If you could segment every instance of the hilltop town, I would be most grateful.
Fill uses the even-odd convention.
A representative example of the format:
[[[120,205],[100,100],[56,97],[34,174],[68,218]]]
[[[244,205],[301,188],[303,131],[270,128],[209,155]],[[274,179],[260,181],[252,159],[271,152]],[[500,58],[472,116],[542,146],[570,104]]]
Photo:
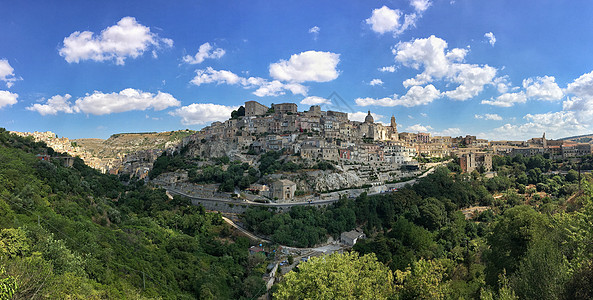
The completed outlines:
[[[300,112],[296,103],[273,104],[270,108],[255,101],[247,101],[229,120],[222,122],[215,122],[183,140],[184,145],[193,142],[198,143],[204,141],[214,142],[223,141],[241,151],[227,151],[229,155],[257,154],[267,151],[284,149],[306,161],[322,160],[345,164],[352,163],[361,163],[379,166],[414,166],[421,162],[441,159],[454,155],[461,158],[461,166],[464,171],[469,172],[482,167],[488,172],[492,167],[492,155],[510,155],[521,154],[525,156],[540,154],[553,159],[583,156],[592,153],[592,145],[588,143],[579,143],[568,140],[547,140],[545,135],[524,141],[490,141],[469,135],[456,137],[446,136],[433,136],[429,133],[398,132],[396,118],[392,116],[389,126],[375,121],[370,111],[363,122],[349,120],[347,113],[335,111],[322,111],[320,106],[311,106],[309,110]]]
[[[358,188],[358,194],[364,191],[378,193],[394,188],[394,183],[415,177],[428,170],[432,163],[446,162],[455,157],[463,172],[478,171],[482,173],[492,171],[492,155],[541,155],[547,158],[560,159],[585,156],[592,153],[592,144],[568,140],[549,140],[544,135],[524,141],[490,141],[470,135],[456,137],[446,136],[434,136],[429,133],[399,132],[395,116],[391,116],[390,124],[376,123],[370,110],[363,122],[350,120],[348,113],[322,109],[317,104],[304,111],[299,111],[296,103],[273,104],[269,107],[254,101],[248,101],[223,122],[215,122],[196,132],[190,131],[112,135],[108,140],[90,139],[70,140],[64,137],[59,138],[53,132],[15,133],[22,136],[32,136],[35,140],[44,142],[57,151],[80,157],[88,165],[104,173],[129,175],[145,180],[160,156],[182,155],[192,159],[176,167],[168,166],[164,172],[153,172],[155,183],[184,191],[193,196],[224,198],[231,198],[234,192],[252,200],[269,199],[280,202],[313,200],[316,193]],[[195,180],[196,176],[202,176],[226,157],[228,161],[246,164],[245,170],[256,169],[246,184],[229,183],[230,187],[222,188],[223,180]],[[262,169],[262,160],[267,153],[277,153],[273,158],[282,162],[283,167],[270,171]],[[245,196],[241,190],[252,191],[259,196]],[[326,197],[340,197],[339,192]],[[223,166],[226,171],[233,163]]]

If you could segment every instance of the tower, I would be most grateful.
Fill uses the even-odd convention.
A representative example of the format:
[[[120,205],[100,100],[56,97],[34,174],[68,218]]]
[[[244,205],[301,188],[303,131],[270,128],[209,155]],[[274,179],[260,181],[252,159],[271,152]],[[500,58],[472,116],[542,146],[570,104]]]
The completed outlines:
[[[365,123],[372,123],[370,124],[374,123],[374,119],[372,115],[371,114],[370,110],[369,109],[368,114],[365,118]]]
[[[389,130],[390,130],[391,140],[397,141],[399,139],[398,136],[397,126],[396,121],[394,116],[392,114],[391,121],[391,126]]]

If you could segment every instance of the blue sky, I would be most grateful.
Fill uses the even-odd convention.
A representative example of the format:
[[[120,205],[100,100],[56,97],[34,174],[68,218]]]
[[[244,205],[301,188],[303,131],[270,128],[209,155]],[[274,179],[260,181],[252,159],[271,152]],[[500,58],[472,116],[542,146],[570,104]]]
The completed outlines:
[[[455,136],[471,134],[490,139],[525,139],[545,134],[551,138],[593,133],[593,17],[593,3],[589,1],[470,1],[454,0],[350,1],[291,1],[280,4],[264,1],[175,1],[175,5],[162,1],[0,1],[0,126],[15,131],[51,131],[70,138],[94,137],[105,138],[114,133],[203,128],[213,121],[227,119],[231,111],[246,101],[254,100],[264,104],[295,102],[301,111],[314,104],[351,113],[351,119],[362,119],[369,109],[376,115],[374,119],[388,124],[390,116],[395,114],[400,131],[421,132]],[[344,101],[329,97],[335,91]]]

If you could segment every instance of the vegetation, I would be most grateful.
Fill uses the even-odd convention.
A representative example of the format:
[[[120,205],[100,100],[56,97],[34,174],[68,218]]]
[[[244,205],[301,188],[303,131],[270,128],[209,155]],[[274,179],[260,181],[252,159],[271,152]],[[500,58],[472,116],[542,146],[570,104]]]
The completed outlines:
[[[593,196],[593,176],[581,174],[581,193],[579,189],[578,173],[573,170],[562,175],[550,171],[561,170],[573,162],[549,160],[541,156],[494,157],[494,167],[499,175],[489,179],[476,172],[462,175],[452,162],[445,168],[439,168],[413,186],[404,187],[395,193],[371,196],[362,195],[355,199],[343,199],[338,204],[325,208],[299,208],[296,212],[274,213],[263,210],[248,210],[243,220],[253,230],[279,241],[284,237],[290,237],[280,243],[292,245],[311,245],[323,242],[327,235],[332,235],[358,227],[363,229],[369,238],[358,242],[352,249],[360,255],[373,255],[393,272],[394,282],[381,290],[392,292],[387,297],[394,299],[588,299],[593,297]],[[324,288],[331,292],[333,287],[309,284],[303,279],[298,284],[292,279],[281,284],[284,298],[303,299],[306,290]],[[486,210],[467,219],[460,211],[476,205],[484,206]],[[328,234],[317,239],[307,239],[301,226],[309,226],[306,231]],[[328,223],[343,224],[330,233]],[[319,270],[307,272],[321,279],[321,265]],[[342,223],[336,216],[355,216]],[[288,289],[287,285],[296,285],[298,289]],[[336,221],[325,221],[331,215]]]
[[[284,281],[279,285],[278,289],[274,294],[274,298],[280,299],[387,299],[392,292],[390,288],[393,284],[393,277],[392,272],[377,260],[374,254],[365,255],[360,257],[356,252],[341,254],[335,254],[323,257],[313,257],[308,261],[299,265],[299,272],[291,272],[286,275]]]
[[[59,159],[41,161],[35,157],[35,153],[54,153],[43,144],[9,134],[0,128],[0,298],[29,299],[34,297],[52,299],[75,298],[97,298],[234,299],[259,297],[265,290],[261,276],[265,270],[265,261],[252,259],[248,254],[249,240],[232,237],[218,214],[206,213],[202,207],[192,206],[188,200],[180,197],[169,199],[162,190],[150,188],[139,181],[131,181],[124,185],[114,176],[100,174],[76,159],[72,168],[63,167]]]

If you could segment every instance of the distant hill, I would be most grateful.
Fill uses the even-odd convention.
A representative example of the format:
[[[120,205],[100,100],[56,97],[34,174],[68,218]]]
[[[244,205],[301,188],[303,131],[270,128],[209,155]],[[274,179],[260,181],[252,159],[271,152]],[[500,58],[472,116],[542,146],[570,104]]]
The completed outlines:
[[[132,153],[140,150],[157,149],[164,149],[176,145],[185,137],[196,132],[192,130],[178,130],[180,131],[157,132],[135,133],[124,133],[114,134],[106,140],[93,138],[85,138],[72,140],[89,152],[94,156],[101,158],[114,158],[122,154]]]
[[[574,136],[572,137],[567,137],[559,139],[559,140],[570,141],[580,143],[588,143],[593,144],[593,134],[589,134],[587,135]]]

